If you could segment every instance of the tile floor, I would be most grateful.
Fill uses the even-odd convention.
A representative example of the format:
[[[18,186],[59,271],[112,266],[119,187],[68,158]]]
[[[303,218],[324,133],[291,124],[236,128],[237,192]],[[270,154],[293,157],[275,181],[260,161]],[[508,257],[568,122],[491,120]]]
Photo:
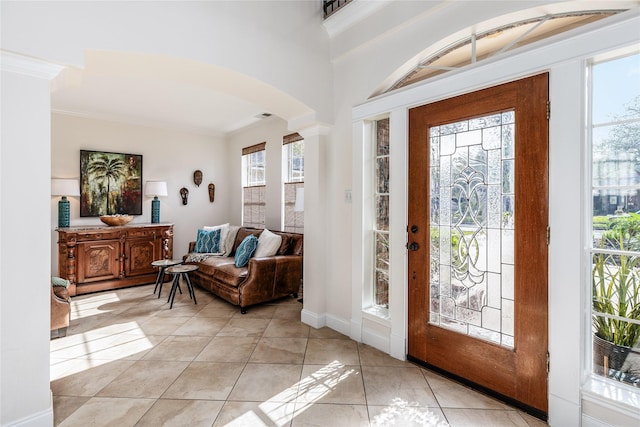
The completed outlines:
[[[292,298],[252,308],[243,316],[237,308],[196,287],[198,304],[194,305],[186,293],[177,295],[174,308],[170,310],[165,298],[169,293],[166,285],[161,300],[153,296],[153,285],[73,297],[72,321],[66,337],[51,341],[51,388],[53,393],[55,425],[68,426],[436,426],[545,426],[539,420],[413,364],[396,360],[369,346],[357,343],[328,328],[316,330],[300,322],[301,304]]]

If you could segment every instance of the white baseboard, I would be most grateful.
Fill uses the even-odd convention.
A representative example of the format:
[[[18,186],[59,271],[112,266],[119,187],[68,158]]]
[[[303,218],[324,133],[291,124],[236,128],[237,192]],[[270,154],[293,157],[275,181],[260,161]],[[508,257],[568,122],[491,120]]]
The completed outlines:
[[[383,352],[389,355],[390,349],[390,343],[389,336],[381,334],[379,331],[374,330],[364,327],[362,333],[362,342]]]
[[[50,407],[42,411],[32,414],[28,416],[12,422],[5,425],[8,427],[51,427],[54,423],[53,406],[51,405]]]
[[[301,321],[306,324],[314,328],[318,329],[326,326],[326,316],[323,314],[318,314],[310,311],[304,308],[301,313]]]
[[[343,334],[343,335],[350,336],[350,324],[347,320],[334,316],[330,315],[326,315],[326,326],[334,330]]]
[[[390,339],[390,355],[395,358],[401,360],[406,360],[407,349],[406,346],[406,337],[402,336],[391,334]]]
[[[357,321],[352,319],[350,323],[351,324],[350,329],[350,335],[349,333],[350,338],[357,342],[362,342],[362,323],[361,319]]]

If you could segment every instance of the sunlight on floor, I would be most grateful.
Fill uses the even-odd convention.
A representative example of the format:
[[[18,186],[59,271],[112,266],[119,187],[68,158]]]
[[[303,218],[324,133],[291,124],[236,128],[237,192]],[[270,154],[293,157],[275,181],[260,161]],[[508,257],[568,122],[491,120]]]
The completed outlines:
[[[397,397],[379,414],[371,419],[371,426],[381,427],[384,426],[391,426],[414,425],[436,427],[446,427],[450,425],[437,415],[428,409],[412,406],[406,401]]]
[[[318,401],[336,388],[338,384],[354,374],[358,375],[354,369],[344,370],[344,365],[338,361],[334,361],[311,374],[297,383],[286,389],[259,405],[263,414],[258,414],[252,411],[247,412],[225,426],[229,427],[250,425],[255,426],[281,426],[289,424],[294,417],[309,408],[313,403]],[[296,396],[305,394],[307,403],[296,409]],[[265,415],[268,420],[262,420]]]
[[[101,328],[97,328],[87,332],[61,338],[51,341],[50,345],[51,371],[50,376],[52,381],[71,375],[120,359],[124,359],[137,353],[151,349],[154,345],[147,337],[136,321],[111,325]],[[80,363],[69,359],[86,358],[86,363]],[[108,357],[111,353],[114,357]]]
[[[106,310],[103,306],[106,304],[120,302],[120,298],[114,293],[106,293],[102,294],[98,294],[90,299],[82,299],[79,303],[71,299],[71,321],[75,320],[111,311],[112,310]]]

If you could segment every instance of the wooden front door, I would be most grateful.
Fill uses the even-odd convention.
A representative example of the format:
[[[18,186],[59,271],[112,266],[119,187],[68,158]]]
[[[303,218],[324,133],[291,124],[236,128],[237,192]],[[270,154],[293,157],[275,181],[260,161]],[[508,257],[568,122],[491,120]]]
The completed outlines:
[[[409,333],[408,354],[410,359],[453,375],[544,417],[547,412],[547,236],[548,212],[548,74],[543,74],[411,109],[409,115],[409,219],[408,233]]]

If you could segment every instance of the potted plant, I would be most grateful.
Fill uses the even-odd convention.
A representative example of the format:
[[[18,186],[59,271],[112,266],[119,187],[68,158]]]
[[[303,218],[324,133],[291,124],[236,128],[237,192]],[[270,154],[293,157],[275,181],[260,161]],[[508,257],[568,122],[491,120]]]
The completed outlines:
[[[610,229],[602,233],[600,248],[617,251],[614,253],[596,253],[593,257],[592,283],[593,297],[594,357],[594,368],[598,374],[609,375],[609,369],[619,372],[623,366],[629,352],[640,338],[640,324],[627,321],[631,319],[640,321],[640,257],[632,253],[640,250],[640,215],[634,213],[615,218]]]

